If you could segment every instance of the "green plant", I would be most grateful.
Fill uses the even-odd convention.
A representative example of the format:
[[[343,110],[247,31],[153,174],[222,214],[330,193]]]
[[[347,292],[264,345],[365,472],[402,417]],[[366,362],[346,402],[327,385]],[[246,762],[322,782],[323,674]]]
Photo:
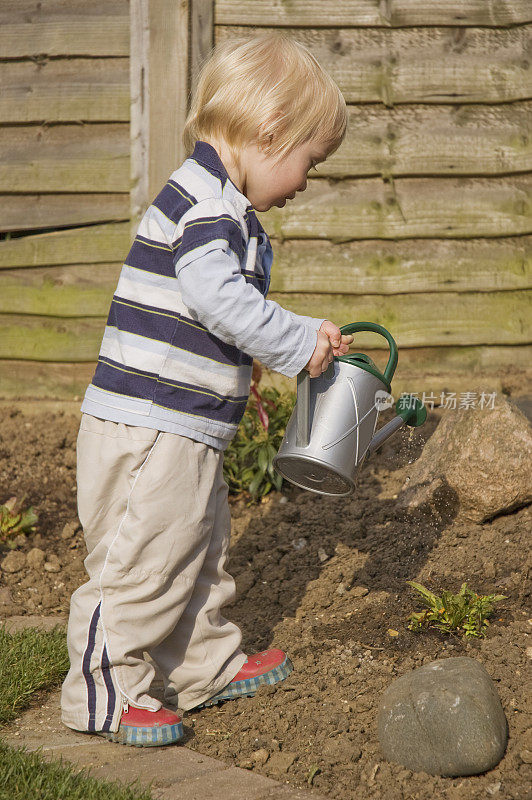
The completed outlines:
[[[455,595],[449,591],[442,591],[441,597],[436,595],[422,585],[413,581],[407,581],[408,585],[412,587],[421,597],[422,602],[426,607],[425,611],[412,613],[410,617],[409,629],[416,631],[425,628],[435,628],[446,632],[461,631],[466,638],[484,636],[488,623],[488,619],[492,614],[497,603],[507,598],[502,595],[479,595],[467,588],[467,584],[463,583],[459,592]]]
[[[16,497],[12,497],[4,503],[0,505],[0,542],[6,542],[21,533],[33,531],[38,520],[38,516],[34,511],[33,506],[23,511],[24,496],[19,501]]]
[[[265,388],[259,393],[257,386],[253,384],[250,398],[243,418],[236,435],[225,453],[224,464],[224,474],[231,494],[249,493],[254,502],[267,495],[272,489],[280,490],[283,478],[273,469],[273,459],[279,449],[287,423],[294,405],[294,394],[281,394],[274,388]]]

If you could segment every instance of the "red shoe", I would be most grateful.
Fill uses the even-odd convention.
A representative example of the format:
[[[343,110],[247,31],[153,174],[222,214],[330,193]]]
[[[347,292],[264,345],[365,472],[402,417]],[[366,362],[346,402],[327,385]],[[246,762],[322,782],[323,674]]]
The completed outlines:
[[[161,746],[175,743],[183,737],[183,726],[181,718],[167,708],[162,708],[155,712],[145,709],[129,706],[124,709],[121,718],[118,732],[109,732],[99,731],[98,734],[111,741],[123,744],[141,747],[148,746]]]
[[[250,697],[254,695],[260,685],[268,684],[272,685],[285,679],[293,671],[293,666],[289,658],[281,649],[271,649],[259,653],[248,658],[240,670],[230,683],[214,696],[196,707],[200,708],[217,704],[221,701],[235,699],[245,696]]]

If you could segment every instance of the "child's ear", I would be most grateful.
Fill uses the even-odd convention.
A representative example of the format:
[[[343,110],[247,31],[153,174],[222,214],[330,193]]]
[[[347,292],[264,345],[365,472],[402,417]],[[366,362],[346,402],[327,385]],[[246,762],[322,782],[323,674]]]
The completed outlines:
[[[271,149],[275,136],[271,129],[271,123],[266,122],[261,124],[259,131],[257,142],[258,148],[266,153]]]
[[[259,132],[258,143],[258,148],[266,153],[271,149],[274,137],[273,132],[264,130],[266,131]]]

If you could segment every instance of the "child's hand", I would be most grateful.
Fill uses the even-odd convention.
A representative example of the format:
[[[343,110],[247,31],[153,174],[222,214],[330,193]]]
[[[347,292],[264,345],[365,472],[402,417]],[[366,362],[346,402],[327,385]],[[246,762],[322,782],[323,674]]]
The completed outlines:
[[[319,330],[324,333],[329,339],[333,349],[334,356],[344,355],[349,351],[349,346],[353,341],[353,337],[351,334],[347,335],[342,335],[338,326],[328,320],[324,320]]]
[[[305,368],[313,378],[318,377],[325,371],[333,359],[333,351],[328,336],[319,328],[317,338],[317,343],[312,356]]]

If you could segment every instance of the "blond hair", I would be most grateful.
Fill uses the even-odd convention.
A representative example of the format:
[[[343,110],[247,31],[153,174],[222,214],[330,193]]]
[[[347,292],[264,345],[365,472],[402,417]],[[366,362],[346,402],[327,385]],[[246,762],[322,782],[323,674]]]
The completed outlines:
[[[280,33],[258,35],[244,40],[230,41],[217,46],[201,71],[183,133],[183,141],[187,154],[191,153],[197,140],[224,140],[238,159],[238,148],[254,143],[262,147],[267,154],[281,158],[303,143],[316,140],[330,145],[331,153],[339,146],[345,134],[347,114],[345,101],[336,83],[322,68],[306,47]]]

